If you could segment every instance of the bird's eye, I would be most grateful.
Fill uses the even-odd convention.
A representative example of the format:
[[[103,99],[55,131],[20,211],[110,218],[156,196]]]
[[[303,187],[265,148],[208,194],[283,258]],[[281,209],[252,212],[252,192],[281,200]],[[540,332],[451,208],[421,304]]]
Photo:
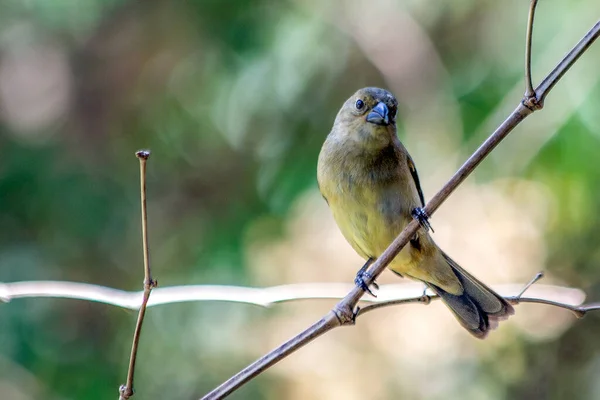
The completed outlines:
[[[356,101],[355,106],[357,110],[359,110],[363,109],[364,105],[364,104],[363,100],[359,99],[357,100]]]

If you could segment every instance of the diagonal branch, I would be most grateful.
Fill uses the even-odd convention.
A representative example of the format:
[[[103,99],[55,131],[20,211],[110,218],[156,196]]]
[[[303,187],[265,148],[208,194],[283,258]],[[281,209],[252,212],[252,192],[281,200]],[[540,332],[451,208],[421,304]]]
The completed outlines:
[[[577,60],[593,43],[600,35],[600,19],[586,34],[577,44],[561,61],[548,75],[540,84],[536,89],[536,98],[540,108],[542,108],[546,97],[555,85]]]
[[[445,200],[466,178],[495,147],[524,119],[542,106],[545,97],[553,87],[573,64],[587,49],[600,34],[600,20],[541,83],[535,90],[538,107],[528,107],[524,104],[527,99],[523,99],[509,116],[460,168],[425,207],[425,212],[431,216]],[[318,322],[298,335],[258,360],[235,375],[205,396],[203,400],[224,398],[250,380],[293,352],[332,329],[339,326],[353,324],[355,319],[355,306],[364,294],[364,290],[356,286],[352,291]],[[386,267],[407,243],[419,228],[419,223],[414,219],[371,266],[368,271],[369,275],[364,281],[367,287],[381,274]]]

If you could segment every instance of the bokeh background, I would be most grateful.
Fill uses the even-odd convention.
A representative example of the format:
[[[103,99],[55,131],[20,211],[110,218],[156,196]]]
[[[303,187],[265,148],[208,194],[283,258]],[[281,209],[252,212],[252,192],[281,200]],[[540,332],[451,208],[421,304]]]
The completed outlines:
[[[343,0],[250,1],[2,0],[0,15],[0,281],[63,280],[94,283],[127,290],[140,290],[142,281],[137,149],[151,148],[148,183],[151,254],[154,273],[161,286],[189,284],[264,286],[303,282],[351,282],[361,262],[341,236],[317,190],[315,174],[317,155],[341,103],[357,89],[366,85],[387,87],[399,97],[400,136],[414,157],[428,199],[516,105],[522,96],[524,39],[528,2],[524,0],[491,1]],[[600,399],[599,314],[577,320],[564,310],[532,305],[518,306],[517,315],[482,342],[471,338],[440,303],[428,306],[410,305],[369,313],[353,328],[337,329],[290,357],[231,396],[235,399]],[[591,300],[600,300],[600,73],[600,44],[594,45],[550,94],[545,109],[523,122],[440,209],[433,219],[436,241],[463,266],[488,283],[526,283],[539,269],[548,272],[545,282],[582,288]],[[27,299],[0,305],[0,399],[113,399],[125,378],[135,312],[75,300]],[[137,399],[196,399],[324,314],[333,301],[304,301],[264,308],[232,303],[187,303],[151,308],[144,326],[136,378]],[[600,2],[594,0],[540,1],[533,44],[534,80],[538,82],[600,17]],[[399,281],[387,271],[380,283]]]

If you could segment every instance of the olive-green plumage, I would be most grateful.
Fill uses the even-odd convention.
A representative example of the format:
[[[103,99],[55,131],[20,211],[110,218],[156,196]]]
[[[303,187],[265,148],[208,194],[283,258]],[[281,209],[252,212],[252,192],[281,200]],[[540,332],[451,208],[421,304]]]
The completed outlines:
[[[424,200],[415,166],[409,154],[397,137],[395,118],[397,110],[397,101],[390,92],[378,88],[365,88],[358,91],[344,103],[322,148],[318,163],[318,181],[321,192],[328,203],[341,232],[357,253],[366,259],[376,259],[412,219],[411,213],[415,208],[424,206]],[[413,239],[388,266],[394,272],[423,282],[439,295],[461,323],[470,333],[479,338],[484,338],[490,328],[495,326],[497,321],[514,313],[512,306],[485,285],[469,274],[440,250],[426,231],[421,228]]]

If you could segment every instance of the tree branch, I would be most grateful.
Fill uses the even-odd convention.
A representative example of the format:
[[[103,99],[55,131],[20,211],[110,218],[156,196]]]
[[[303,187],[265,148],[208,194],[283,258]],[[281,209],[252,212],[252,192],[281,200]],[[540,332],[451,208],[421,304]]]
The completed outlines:
[[[543,304],[565,309],[574,313],[577,318],[583,318],[587,312],[591,311],[600,310],[600,302],[585,304],[574,305],[562,302],[536,297],[523,297],[523,294],[531,289],[536,282],[543,277],[543,273],[538,273],[517,295],[511,296],[502,296],[512,304],[517,305],[523,303],[530,303]],[[431,301],[441,298],[435,294],[429,294],[425,292],[419,297],[391,300],[369,305],[363,308],[359,308],[355,313],[357,317],[367,312],[386,307],[403,304],[415,303],[430,304]]]
[[[583,318],[587,312],[591,311],[600,310],[600,302],[597,302],[576,306],[563,303],[534,297],[512,296],[504,296],[502,297],[511,303],[511,304],[516,305],[524,303],[544,304],[568,310],[574,313],[577,318]],[[439,296],[435,295],[422,295],[420,297],[388,301],[370,305],[363,308],[360,308],[356,314],[357,317],[362,315],[367,312],[386,307],[398,305],[415,303],[430,304],[431,301],[439,299]]]
[[[542,108],[546,97],[555,85],[577,60],[593,43],[600,35],[600,19],[577,44],[546,77],[536,89],[536,96],[539,107],[538,110]]]
[[[546,96],[553,87],[573,64],[587,49],[600,34],[600,20],[563,59],[535,90],[535,96],[538,106],[532,107],[524,105],[530,99],[524,98],[510,115],[461,167],[432,199],[425,207],[425,211],[428,215],[432,215],[444,201],[466,178],[493,149],[524,119],[536,110],[541,109]],[[333,308],[330,312],[314,325],[247,367],[206,395],[203,400],[224,398],[253,378],[277,362],[321,335],[338,326],[353,324],[355,319],[354,309],[357,303],[364,294],[364,290],[356,286],[348,295]],[[419,228],[419,223],[413,219],[385,251],[371,266],[368,271],[370,277],[364,280],[368,288],[407,243]]]
[[[152,289],[157,286],[157,282],[152,279],[149,258],[149,250],[147,230],[146,178],[146,163],[150,153],[149,151],[137,151],[136,156],[140,162],[140,189],[142,220],[142,233],[143,249],[144,269],[143,296],[134,333],[126,384],[120,386],[119,391],[119,400],[127,400],[133,396],[134,392],[133,388],[134,374],[141,331],[147,305]]]
[[[526,51],[525,62],[525,76],[526,90],[524,95],[525,99],[530,99],[535,97],[535,91],[533,87],[531,72],[531,50],[532,42],[533,26],[535,11],[537,4],[538,0],[531,0],[528,18],[526,38],[526,46],[525,53]]]

